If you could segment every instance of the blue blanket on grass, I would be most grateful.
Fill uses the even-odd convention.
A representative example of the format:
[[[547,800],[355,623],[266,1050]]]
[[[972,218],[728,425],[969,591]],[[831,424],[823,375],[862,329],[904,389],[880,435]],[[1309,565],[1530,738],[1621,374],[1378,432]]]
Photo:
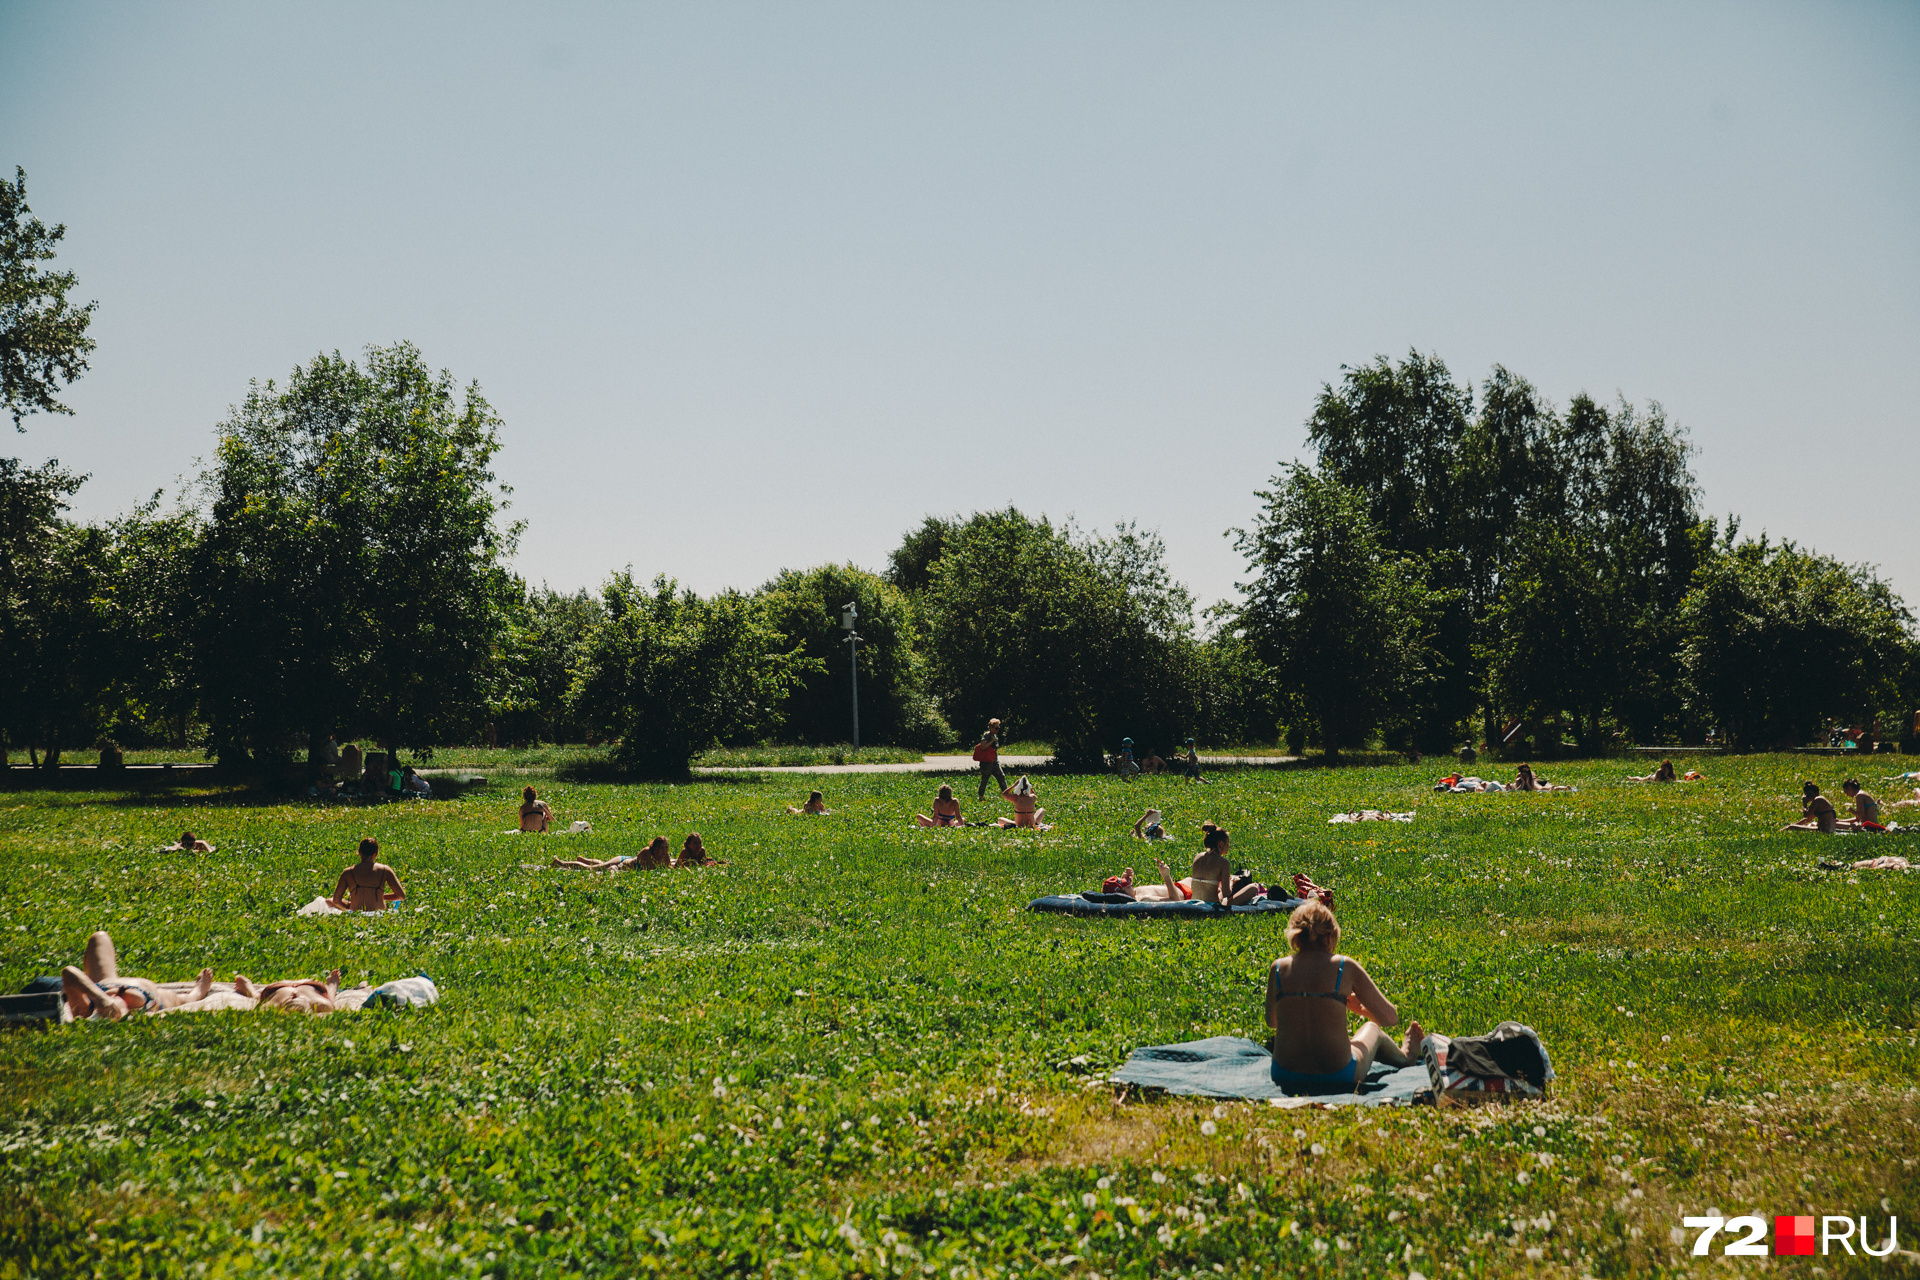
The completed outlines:
[[[1289,913],[1303,903],[1298,897],[1281,900],[1264,898],[1247,905],[1227,907],[1200,901],[1163,902],[1140,902],[1119,894],[1089,892],[1081,894],[1045,896],[1031,902],[1028,909],[1037,912],[1069,914],[1079,916],[1142,916],[1192,918],[1212,917],[1239,914]]]
[[[1217,1036],[1197,1041],[1136,1049],[1125,1064],[1111,1075],[1112,1082],[1162,1089],[1171,1094],[1202,1097],[1277,1100],[1281,1106],[1406,1105],[1431,1100],[1431,1082],[1424,1064],[1418,1063],[1400,1069],[1375,1062],[1359,1092],[1291,1093],[1271,1080],[1271,1054],[1263,1045],[1241,1037]]]

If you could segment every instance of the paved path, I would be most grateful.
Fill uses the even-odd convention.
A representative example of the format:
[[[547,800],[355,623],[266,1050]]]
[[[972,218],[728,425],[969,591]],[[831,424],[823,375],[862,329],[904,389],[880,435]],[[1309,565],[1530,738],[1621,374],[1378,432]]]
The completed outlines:
[[[977,773],[978,765],[969,755],[934,755],[924,757],[920,762],[835,765],[698,767],[692,772],[709,774],[746,772],[770,772],[798,774],[885,773]],[[1201,763],[1208,768],[1227,766],[1273,766],[1301,759],[1293,756],[1217,756],[1201,755]],[[998,758],[1003,769],[1010,775],[1046,765],[1051,757],[1032,755],[1003,755]],[[1170,769],[1169,776],[1181,776]]]

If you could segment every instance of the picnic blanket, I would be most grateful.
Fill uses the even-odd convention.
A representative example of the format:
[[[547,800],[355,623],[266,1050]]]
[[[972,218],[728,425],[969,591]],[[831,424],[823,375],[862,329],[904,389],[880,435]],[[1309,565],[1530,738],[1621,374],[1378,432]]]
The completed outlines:
[[[1358,1092],[1292,1094],[1271,1079],[1272,1054],[1262,1045],[1242,1037],[1216,1036],[1196,1041],[1135,1049],[1126,1063],[1108,1078],[1113,1082],[1162,1089],[1171,1094],[1201,1097],[1261,1099],[1281,1107],[1409,1105],[1431,1099],[1432,1083],[1426,1066],[1420,1062],[1400,1069],[1375,1062]]]
[[[381,910],[354,912],[333,906],[324,895],[318,897],[296,909],[293,914],[301,916],[326,916],[348,914],[357,914],[365,916],[383,915],[394,908],[386,907]]]
[[[1289,913],[1304,902],[1298,898],[1276,899],[1264,898],[1247,905],[1228,907],[1202,901],[1140,902],[1119,894],[1088,892],[1080,894],[1045,896],[1031,901],[1029,911],[1087,916],[1140,916],[1190,918],[1205,918],[1235,914]]]
[[[1397,812],[1366,809],[1337,814],[1327,820],[1329,824],[1357,823],[1367,821],[1410,822],[1415,821],[1416,811]]]

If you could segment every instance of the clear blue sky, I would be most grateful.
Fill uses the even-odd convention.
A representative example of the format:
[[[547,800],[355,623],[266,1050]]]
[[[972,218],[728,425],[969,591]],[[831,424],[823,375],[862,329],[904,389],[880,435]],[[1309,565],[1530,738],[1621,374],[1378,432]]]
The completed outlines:
[[[1126,518],[1163,530],[1174,569],[1206,601],[1228,594],[1242,568],[1221,531],[1252,517],[1255,489],[1300,449],[1313,397],[1345,364],[1419,347],[1476,383],[1499,361],[1551,394],[1656,399],[1693,433],[1707,509],[1881,569],[1920,606],[1914,479],[1920,431],[1920,4],[1318,5],[1241,4],[681,5],[24,4],[0,1],[0,163],[25,165],[35,212],[70,226],[62,260],[100,303],[94,369],[69,394],[77,418],[34,418],[7,451],[92,472],[76,511],[106,517],[190,472],[230,403],[318,352],[411,338],[434,365],[479,382],[506,422],[501,469],[529,526],[518,568],[555,586],[594,585],[623,564],[706,589],[757,585],[782,567],[848,559],[873,568],[922,515],[1013,504],[1098,527]]]

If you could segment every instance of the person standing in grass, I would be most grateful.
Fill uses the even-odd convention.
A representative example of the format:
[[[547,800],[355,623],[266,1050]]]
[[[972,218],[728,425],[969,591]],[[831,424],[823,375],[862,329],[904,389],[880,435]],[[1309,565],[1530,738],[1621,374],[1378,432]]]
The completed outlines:
[[[988,779],[993,777],[1004,794],[1007,787],[1007,780],[998,758],[1002,723],[999,718],[989,719],[988,726],[973,751],[973,758],[979,765],[979,787],[977,799],[983,802]]]
[[[1269,967],[1266,986],[1266,1023],[1274,1031],[1271,1079],[1280,1086],[1356,1088],[1376,1059],[1398,1068],[1418,1059],[1426,1033],[1417,1021],[1410,1021],[1404,1044],[1396,1046],[1384,1032],[1398,1023],[1398,1012],[1356,959],[1336,953],[1341,931],[1331,910],[1317,899],[1293,910],[1285,933],[1292,953],[1276,960]],[[1357,1033],[1348,1036],[1348,1011],[1366,1020]]]
[[[327,899],[328,904],[342,911],[384,911],[390,903],[406,897],[406,893],[392,868],[377,861],[380,843],[374,837],[361,840],[358,850],[359,862],[341,873],[332,896]]]
[[[1786,825],[1782,830],[1813,830],[1825,834],[1834,834],[1837,828],[1837,814],[1830,802],[1821,794],[1817,785],[1811,781],[1803,783],[1803,814],[1801,820]]]

